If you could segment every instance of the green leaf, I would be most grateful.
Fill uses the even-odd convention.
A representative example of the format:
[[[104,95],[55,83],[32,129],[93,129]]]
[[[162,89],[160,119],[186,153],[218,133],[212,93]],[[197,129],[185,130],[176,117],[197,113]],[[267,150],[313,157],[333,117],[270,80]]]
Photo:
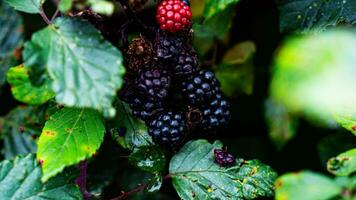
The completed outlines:
[[[356,175],[353,175],[348,177],[344,176],[341,176],[335,177],[334,182],[339,185],[339,186],[343,188],[343,190],[341,194],[343,200],[352,200],[356,199]]]
[[[327,166],[328,171],[338,176],[347,176],[356,171],[356,148],[351,150],[350,150],[341,154],[336,157],[329,159]]]
[[[355,110],[350,110],[349,112],[345,112],[339,115],[335,115],[337,116],[335,117],[337,122],[338,123],[343,127],[348,130],[356,136],[356,112],[353,111]]]
[[[335,183],[332,179],[320,174],[308,171],[305,171],[297,173],[289,173],[282,176],[277,179],[276,184],[276,200],[286,200],[284,199],[293,200],[301,200],[299,199],[308,200],[327,200],[332,198],[341,193],[341,187]]]
[[[18,52],[23,42],[23,24],[21,16],[3,1],[0,1],[0,28],[1,26],[0,33],[0,87],[3,85],[6,79],[5,75],[7,70],[11,67],[17,65],[17,61],[20,57]]]
[[[145,187],[145,192],[147,192],[151,193],[159,191],[162,186],[163,180],[161,175],[157,174],[154,174],[156,175],[152,178],[151,179],[147,184],[146,189]]]
[[[7,56],[8,56],[9,53],[13,53],[14,50],[21,47],[24,38],[23,33],[23,22],[21,16],[4,2],[5,1],[0,1],[0,28],[1,26],[0,35],[0,58]]]
[[[230,97],[235,96],[237,92],[242,92],[246,94],[252,94],[253,90],[254,77],[253,62],[253,56],[256,50],[255,44],[253,42],[248,41],[237,44],[226,52],[223,59],[222,63],[216,70],[216,75],[221,84],[221,88],[225,95],[230,96]]]
[[[213,46],[214,38],[214,34],[209,31],[204,25],[202,25],[195,23],[193,26],[194,33],[193,42],[194,47],[196,48],[199,54],[199,55],[204,56]]]
[[[273,142],[274,142],[278,149],[282,149],[284,145],[296,135],[296,130],[298,123],[297,118],[289,113],[288,112],[286,108],[282,105],[277,103],[271,98],[269,98],[265,103],[265,116],[269,130],[269,136]]]
[[[35,153],[37,148],[36,141],[37,136],[40,134],[40,129],[33,125],[37,123],[33,117],[40,114],[32,107],[16,107],[4,118],[3,122],[0,126],[0,135],[4,141],[4,148],[2,152],[6,159],[11,159],[18,155],[22,155],[30,153]]]
[[[113,2],[104,0],[89,0],[91,8],[94,12],[107,15],[109,16],[113,14],[115,9],[115,6]]]
[[[44,0],[5,0],[8,4],[16,9],[16,10],[28,13],[33,13],[31,14],[38,13],[41,11],[42,4],[46,1]]]
[[[171,160],[169,170],[173,180],[173,184],[179,195],[183,199],[250,199],[262,196],[273,196],[273,183],[278,175],[268,166],[263,164],[256,160],[247,161],[242,159],[238,159],[235,165],[227,168],[221,167],[214,162],[214,149],[221,149],[223,145],[218,140],[213,144],[208,143],[206,140],[189,141]]]
[[[65,13],[71,9],[73,1],[72,3],[72,0],[62,0],[58,3],[60,4],[58,5],[61,12]]]
[[[42,182],[46,181],[60,172],[66,167],[77,163],[92,156],[100,146],[104,138],[105,128],[101,115],[93,110],[88,109],[64,108],[55,114],[47,121],[39,139],[38,143],[37,160],[39,160],[43,163],[42,166],[43,173]]]
[[[82,195],[78,187],[73,184],[74,178],[69,174],[62,174],[52,179],[44,184],[40,180],[42,175],[40,166],[37,163],[34,155],[30,154],[24,157],[17,157],[12,161],[6,160],[0,163],[0,199],[24,199],[45,200],[49,199],[58,200],[78,200],[82,199]]]
[[[356,11],[356,2],[351,0],[297,0],[299,1],[291,0],[277,0],[280,12],[280,29],[282,32],[295,31],[299,32],[316,31],[321,31],[339,24],[356,24],[356,18],[354,14]]]
[[[12,93],[17,100],[31,105],[39,105],[44,103],[55,96],[55,95],[51,89],[49,84],[48,82],[39,87],[33,86],[29,78],[28,70],[30,69],[26,68],[22,65],[18,66],[10,69],[7,73],[7,79],[11,86],[11,89]]]
[[[35,63],[40,66],[46,66],[48,73],[52,80],[52,88],[56,95],[56,101],[67,106],[71,106],[96,109],[103,112],[105,116],[113,116],[115,112],[111,104],[114,99],[116,92],[122,85],[122,77],[125,70],[122,63],[123,61],[121,52],[104,39],[100,34],[89,22],[78,19],[62,18],[58,18],[53,24],[33,35],[31,42],[27,43],[25,47],[26,54],[25,59],[25,66],[33,68]],[[38,60],[42,61],[42,65],[38,64]]]
[[[156,146],[142,146],[144,147],[140,147],[133,152],[129,157],[129,163],[141,169],[142,170],[153,173],[162,172],[164,171],[166,162],[166,159],[164,154],[160,148]]]
[[[133,151],[136,147],[150,146],[154,144],[151,137],[149,136],[147,127],[142,121],[137,119],[132,116],[131,111],[129,105],[122,101],[118,99],[115,102],[116,112],[117,114],[114,119],[110,120],[108,124],[111,128],[111,135],[122,147],[127,148]]]
[[[222,12],[229,7],[229,6],[234,5],[240,1],[238,0],[207,0],[205,3],[204,13],[204,17],[207,18],[209,18],[221,12]]]
[[[356,43],[356,33],[346,30],[331,30],[315,35],[313,34],[300,37],[290,38],[280,49],[275,60],[271,89],[272,96],[277,102],[285,106],[290,112],[304,114],[311,119],[326,124],[334,121],[334,114],[342,115],[347,111],[355,110],[356,95],[354,91],[356,90],[356,79],[352,76],[356,71],[355,65],[356,61],[356,46],[351,44]]]

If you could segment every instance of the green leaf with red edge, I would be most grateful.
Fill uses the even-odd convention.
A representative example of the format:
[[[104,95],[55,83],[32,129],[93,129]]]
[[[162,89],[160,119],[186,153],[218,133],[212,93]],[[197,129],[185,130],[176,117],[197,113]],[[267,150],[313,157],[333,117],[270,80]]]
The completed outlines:
[[[10,69],[7,73],[7,79],[11,86],[11,89],[12,93],[17,100],[31,105],[39,105],[44,103],[51,99],[55,96],[55,93],[51,90],[49,81],[38,87],[33,85],[29,78],[29,69],[25,67],[22,65],[19,66],[11,68]]]
[[[356,148],[343,153],[333,158],[329,159],[327,166],[328,171],[335,175],[340,176],[347,176],[353,173],[354,172],[356,172]]]
[[[345,111],[344,113],[340,114],[335,117],[338,124],[339,124],[343,127],[348,130],[356,136],[356,112],[351,112]]]
[[[191,141],[184,145],[178,153],[171,159],[169,169],[173,181],[173,185],[181,198],[186,200],[191,199],[249,199],[266,196],[273,196],[273,184],[277,176],[273,169],[257,160],[252,160],[248,161],[241,159],[237,159],[233,166],[227,167],[220,167],[214,160],[214,149],[222,149],[223,146],[221,142],[217,141],[212,144],[205,140],[194,140],[196,141]]]
[[[59,111],[50,117],[42,131],[41,135],[38,142],[37,160],[39,160],[42,164],[43,175],[42,179],[43,183],[60,172],[66,167],[77,163],[92,156],[97,151],[104,139],[105,128],[102,117],[99,113],[90,109],[64,108]]]

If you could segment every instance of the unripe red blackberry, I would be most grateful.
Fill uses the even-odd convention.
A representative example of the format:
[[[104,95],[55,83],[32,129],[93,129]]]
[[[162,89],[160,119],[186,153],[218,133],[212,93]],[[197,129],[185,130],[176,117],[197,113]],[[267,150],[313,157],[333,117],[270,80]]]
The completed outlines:
[[[180,31],[187,27],[191,25],[190,19],[191,21],[192,13],[190,7],[180,0],[163,0],[159,5],[157,9],[157,16],[156,14],[157,21],[160,26],[161,29],[172,33]]]
[[[235,163],[235,159],[232,155],[221,149],[215,149],[214,152],[215,162],[221,166],[230,166],[234,164]]]

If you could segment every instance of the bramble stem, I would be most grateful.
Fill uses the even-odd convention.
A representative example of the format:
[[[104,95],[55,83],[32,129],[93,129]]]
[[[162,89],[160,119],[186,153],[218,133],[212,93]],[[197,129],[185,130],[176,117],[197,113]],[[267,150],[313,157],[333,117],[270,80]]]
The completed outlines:
[[[51,22],[45,13],[42,7],[40,9],[39,15],[40,13],[40,15],[46,23],[48,25],[52,24],[51,23]]]
[[[79,175],[75,181],[75,183],[79,186],[80,190],[81,191],[83,195],[83,199],[85,200],[89,200],[90,196],[90,193],[88,192],[86,187],[87,183],[87,162],[86,160],[79,162],[78,168],[80,172]]]
[[[115,198],[111,199],[112,200],[121,200],[126,199],[131,195],[139,192],[145,189],[148,185],[149,184],[140,184],[139,186],[127,192],[121,192],[123,193],[119,196]],[[172,175],[169,174],[165,175],[162,179],[163,181],[168,179],[172,177],[170,176]]]

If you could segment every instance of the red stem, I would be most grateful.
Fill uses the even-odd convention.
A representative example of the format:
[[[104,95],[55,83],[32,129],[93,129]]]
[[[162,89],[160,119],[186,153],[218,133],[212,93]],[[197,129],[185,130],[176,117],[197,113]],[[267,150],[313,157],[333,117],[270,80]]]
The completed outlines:
[[[86,160],[79,162],[78,168],[80,172],[79,175],[75,181],[76,183],[79,187],[81,192],[82,192],[84,200],[89,200],[90,196],[90,193],[88,192],[86,187],[87,183],[87,162]]]
[[[45,13],[42,7],[40,9],[39,15],[40,13],[40,15],[46,23],[48,25],[52,24],[51,23],[51,22]]]
[[[112,199],[110,200],[121,200],[126,199],[131,195],[139,192],[145,189],[148,185],[146,184],[140,184],[139,186],[127,192],[121,192],[123,193],[119,196]],[[169,174],[165,175],[162,179],[163,181],[168,179],[172,177],[170,176],[172,175]]]

